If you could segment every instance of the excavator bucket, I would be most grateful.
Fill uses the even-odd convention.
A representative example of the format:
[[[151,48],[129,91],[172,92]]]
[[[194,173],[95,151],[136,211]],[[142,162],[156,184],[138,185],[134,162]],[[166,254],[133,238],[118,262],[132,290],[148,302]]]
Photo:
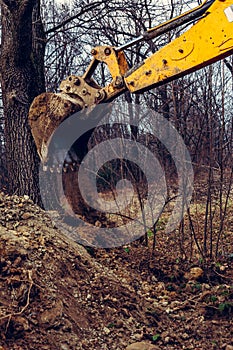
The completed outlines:
[[[31,129],[36,145],[38,153],[42,162],[42,163],[46,163],[48,155],[48,151],[50,140],[54,132],[63,121],[70,116],[76,112],[80,111],[82,107],[77,96],[75,99],[66,94],[62,93],[43,93],[35,98],[30,108],[29,115],[29,122]]]
[[[113,47],[103,46],[99,46],[92,50],[93,59],[83,76],[77,76],[71,75],[61,82],[60,87],[60,93],[44,93],[35,98],[31,106],[29,113],[29,121],[38,152],[42,163],[47,163],[48,150],[50,139],[53,133],[64,120],[73,114],[81,110],[86,110],[86,116],[81,116],[85,119],[88,119],[91,110],[98,104],[112,100],[126,90],[123,81],[123,76],[128,70],[128,66],[123,52],[116,52]],[[101,87],[93,80],[92,76],[100,61],[107,65],[112,76],[112,82],[105,87]]]

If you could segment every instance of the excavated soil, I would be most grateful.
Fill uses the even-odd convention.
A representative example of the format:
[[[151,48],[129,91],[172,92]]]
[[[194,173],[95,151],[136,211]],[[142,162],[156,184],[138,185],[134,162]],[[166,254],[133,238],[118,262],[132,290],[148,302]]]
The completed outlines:
[[[84,248],[67,237],[55,227],[46,213],[32,203],[28,197],[19,197],[0,194],[0,350],[77,350],[81,349],[96,350],[150,349],[198,349],[203,350],[220,349],[233,350],[233,255],[229,254],[214,264],[204,264],[200,261],[190,262],[179,254],[179,243],[175,235],[165,235],[162,230],[158,233],[155,251],[139,242],[116,249],[102,249]],[[229,246],[233,241],[232,234],[228,236]]]

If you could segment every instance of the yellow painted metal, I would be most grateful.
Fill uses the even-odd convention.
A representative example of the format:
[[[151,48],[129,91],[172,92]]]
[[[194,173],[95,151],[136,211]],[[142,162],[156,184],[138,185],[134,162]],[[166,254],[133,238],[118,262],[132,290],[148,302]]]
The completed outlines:
[[[180,19],[197,10],[202,8],[208,1],[209,0],[206,0],[198,6],[193,9],[190,10],[178,16],[158,25],[156,27],[150,28],[146,31],[149,33],[153,32],[169,24],[169,23],[176,22]]]
[[[128,69],[128,65],[125,56],[123,52],[120,52],[116,53],[114,48],[110,46],[98,46],[91,50],[94,57],[94,59],[98,62],[102,62],[106,64],[107,65],[113,79],[117,77],[117,76],[121,76],[125,74],[126,73]]]
[[[148,90],[154,87],[175,79],[208,65],[225,57],[233,53],[233,0],[216,0],[210,7],[206,13],[207,14],[182,35],[142,62],[141,66],[133,69],[127,73],[124,79],[127,87],[130,92],[139,92]]]

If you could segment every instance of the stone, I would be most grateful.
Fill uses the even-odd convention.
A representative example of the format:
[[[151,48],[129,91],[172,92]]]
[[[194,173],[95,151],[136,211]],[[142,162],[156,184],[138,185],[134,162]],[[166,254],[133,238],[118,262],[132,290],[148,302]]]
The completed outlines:
[[[124,326],[124,322],[121,320],[117,320],[115,323],[116,328],[122,328]]]
[[[33,217],[33,214],[29,212],[24,212],[26,213],[23,213],[21,217],[23,220],[27,220]]]
[[[104,326],[103,330],[106,335],[108,335],[111,331],[109,328],[105,327]]]
[[[185,273],[184,277],[186,277],[184,278],[190,281],[194,280],[195,281],[199,279],[203,276],[204,272],[201,268],[197,267],[192,267],[194,268],[191,268],[189,272]]]
[[[66,344],[62,343],[61,346],[60,344],[61,350],[70,350],[70,347]]]
[[[27,319],[23,317],[19,316],[16,316],[13,320],[14,333],[17,334],[21,333],[21,332],[29,330],[29,324]]]
[[[61,318],[63,310],[63,304],[61,300],[58,300],[54,306],[50,309],[44,311],[40,316],[40,323],[43,324],[48,324],[48,326],[53,326],[59,318]]]
[[[127,346],[126,350],[156,350],[160,349],[156,346],[152,344],[144,342],[136,342],[138,343],[134,343],[128,346]]]

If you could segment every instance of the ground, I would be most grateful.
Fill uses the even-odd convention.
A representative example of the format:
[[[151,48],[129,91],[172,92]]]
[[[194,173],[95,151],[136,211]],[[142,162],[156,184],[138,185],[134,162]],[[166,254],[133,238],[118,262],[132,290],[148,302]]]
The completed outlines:
[[[220,349],[233,350],[233,253],[226,254],[214,262],[203,261],[193,248],[192,260],[187,258],[187,252],[182,252],[180,240],[176,233],[168,235],[158,228],[156,245],[153,252],[152,245],[153,238],[149,238],[149,246],[145,246],[143,242],[138,241],[123,247],[112,249],[100,249],[86,248],[78,244],[57,229],[46,212],[34,205],[27,196],[21,197],[0,194],[0,350],[74,350],[83,349],[96,350],[151,349],[188,349],[203,350]],[[232,236],[228,235],[228,244],[232,246]],[[191,249],[187,244],[186,249]]]

